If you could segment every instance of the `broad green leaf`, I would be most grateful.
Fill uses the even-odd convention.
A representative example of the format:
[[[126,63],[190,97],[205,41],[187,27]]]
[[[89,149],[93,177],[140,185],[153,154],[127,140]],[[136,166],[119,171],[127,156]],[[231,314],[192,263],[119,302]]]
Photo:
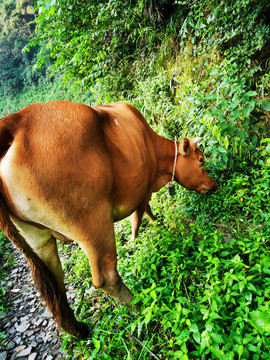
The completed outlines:
[[[245,134],[239,130],[237,130],[237,134],[241,139],[245,139]]]
[[[270,111],[270,103],[263,103],[262,106],[263,109],[267,111]]]
[[[229,140],[227,136],[227,134],[224,139],[224,145],[226,149],[227,151],[229,147]]]
[[[217,150],[219,153],[227,154],[227,150],[226,149],[222,147],[218,147]]]
[[[228,159],[228,158],[227,154],[221,154],[222,159],[224,163],[227,163]]]
[[[243,349],[244,350],[242,343],[241,346],[240,344],[237,351],[238,353],[240,359],[243,353]]]
[[[199,344],[200,344],[201,340],[200,334],[198,333],[193,333],[193,337],[195,341]]]
[[[249,127],[249,123],[250,123],[249,119],[245,119],[245,120],[242,125],[244,129],[247,129]],[[247,115],[245,113],[246,118],[247,117],[249,116],[249,114]]]
[[[252,97],[257,95],[257,92],[255,91],[250,91],[246,93],[245,96]]]
[[[211,93],[213,94],[210,94],[203,98],[205,99],[203,99],[204,101],[208,100],[215,101],[217,98],[217,94]]]
[[[212,133],[214,137],[217,137],[219,133],[220,132],[218,127],[215,125],[212,130]]]
[[[250,316],[251,320],[258,329],[268,332],[270,332],[270,313],[265,311],[266,312],[264,312],[257,310],[252,312],[251,311]]]
[[[151,319],[152,315],[152,309],[150,309],[145,316],[144,321],[146,325],[148,324]]]
[[[193,325],[189,326],[189,328],[192,332],[196,333],[200,332],[199,331],[197,324],[191,324]]]
[[[253,106],[250,106],[250,104],[246,104],[243,110],[244,115],[247,119],[250,115],[250,114],[254,108]],[[244,124],[243,125],[245,128]]]
[[[189,337],[190,331],[188,329],[184,329],[181,333],[176,339],[178,344],[181,345],[182,343],[187,341]]]
[[[224,341],[222,335],[217,333],[211,332],[213,333],[210,333],[211,338],[217,343],[220,344],[224,343]]]
[[[251,141],[253,145],[256,145],[258,141],[258,137],[255,135],[253,135]]]

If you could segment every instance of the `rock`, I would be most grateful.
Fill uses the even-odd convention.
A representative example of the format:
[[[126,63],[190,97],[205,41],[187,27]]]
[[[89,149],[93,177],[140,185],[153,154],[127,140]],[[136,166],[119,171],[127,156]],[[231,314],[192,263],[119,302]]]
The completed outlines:
[[[9,328],[8,332],[11,334],[15,333],[16,331],[14,327],[12,326],[13,327]]]
[[[22,338],[19,336],[17,336],[14,340],[17,345],[23,345],[21,344],[22,342]]]
[[[8,351],[14,349],[15,345],[16,344],[12,341],[10,341],[7,346],[6,350]]]
[[[46,327],[48,322],[47,321],[45,318],[43,322],[42,321],[42,326]]]
[[[0,360],[6,360],[7,358],[7,352],[1,352],[0,355]]]
[[[6,288],[5,301],[8,306],[4,313],[0,315],[0,333],[3,333],[5,337],[5,348],[0,346],[0,360],[63,360],[67,358],[61,347],[62,340],[57,331],[55,320],[47,308],[45,303],[40,301],[39,294],[34,286],[32,286],[33,281],[29,276],[29,269],[27,263],[22,255],[14,250],[11,244],[12,255],[16,260],[13,266],[10,270],[4,283],[4,287]],[[69,289],[72,294],[76,293],[71,285]],[[28,289],[27,294],[24,289]]]
[[[37,327],[42,323],[43,319],[41,318],[37,319],[35,322],[35,326],[37,326]]]
[[[42,338],[39,338],[35,341],[37,341],[37,344],[42,344],[44,342]]]
[[[48,319],[52,318],[52,315],[48,309],[47,309],[41,314],[41,318],[42,316],[43,318]]]
[[[36,343],[38,342],[34,341],[30,343],[32,344],[28,345],[32,347],[32,348],[36,348],[38,344]]]
[[[16,330],[21,333],[23,333],[29,328],[30,324],[30,323],[26,321],[22,323],[21,324],[16,326],[16,323],[15,326]]]
[[[29,355],[28,360],[35,360],[37,355],[37,353],[33,353]]]
[[[17,358],[21,358],[27,356],[31,354],[32,348],[30,347],[28,347],[26,348],[17,355]]]
[[[27,338],[29,338],[35,333],[33,332],[35,331],[31,330],[27,332]]]
[[[24,345],[22,346],[20,346],[16,348],[16,352],[19,353],[25,349],[27,347]]]

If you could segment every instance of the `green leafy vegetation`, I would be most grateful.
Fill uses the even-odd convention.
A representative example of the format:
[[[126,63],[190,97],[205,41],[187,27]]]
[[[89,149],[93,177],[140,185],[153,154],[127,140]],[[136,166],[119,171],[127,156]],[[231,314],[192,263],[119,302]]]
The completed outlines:
[[[8,272],[14,261],[15,260],[11,257],[10,252],[8,245],[8,240],[1,230],[0,235],[0,266],[1,264],[0,271],[0,280],[4,279],[1,282],[0,291],[0,313],[4,311],[6,306],[5,302],[4,301],[4,296],[6,291],[5,286],[5,279],[8,273]],[[0,343],[1,341],[1,333],[0,335]]]
[[[217,193],[200,195],[179,187],[176,195],[170,199],[164,189],[153,196],[152,206],[159,219],[154,225],[144,220],[136,244],[130,244],[131,229],[128,219],[116,224],[116,236],[119,259],[118,267],[123,278],[136,296],[134,301],[141,310],[136,312],[118,304],[101,292],[92,290],[90,269],[86,255],[75,246],[59,245],[63,257],[67,286],[75,284],[77,291],[74,307],[77,317],[87,322],[92,328],[92,335],[87,341],[77,341],[65,333],[63,346],[69,359],[222,359],[264,360],[270,358],[270,256],[269,252],[270,226],[270,114],[269,72],[270,4],[268,0],[189,1],[185,0],[104,1],[38,0],[35,9],[25,1],[4,0],[1,6],[0,42],[9,50],[1,59],[0,74],[0,110],[3,116],[33,102],[64,99],[92,104],[124,100],[137,106],[155,130],[165,137],[201,136],[208,167],[219,186]],[[27,31],[15,24],[27,24],[26,13],[36,20]],[[4,56],[15,61],[6,61]],[[37,61],[34,70],[32,64]]]
[[[269,317],[270,301],[269,235],[270,231],[268,209],[259,205],[258,217],[250,218],[249,212],[253,214],[256,201],[261,205],[261,197],[258,190],[264,190],[264,181],[269,181],[269,167],[267,173],[253,188],[247,183],[238,183],[242,173],[236,174],[219,192],[208,197],[191,193],[181,189],[175,199],[170,199],[164,190],[154,197],[151,205],[159,215],[158,225],[145,223],[138,240],[134,245],[129,244],[130,226],[128,221],[117,224],[119,267],[123,277],[136,295],[135,303],[139,304],[140,312],[136,313],[110,300],[102,293],[98,291],[99,302],[93,307],[93,298],[78,295],[75,306],[82,319],[91,315],[93,329],[92,338],[86,342],[73,340],[66,335],[64,345],[71,358],[78,354],[84,354],[86,359],[118,359],[122,357],[132,359],[151,359],[155,356],[159,359],[268,359],[270,327]],[[86,275],[87,279],[92,275],[85,270],[85,257],[82,253],[80,258],[70,262],[69,266],[76,268],[76,274],[71,270],[68,281],[74,282]],[[240,185],[248,192],[256,189],[253,203],[242,200],[242,193],[231,189]],[[90,286],[88,281],[80,283],[79,293]],[[265,199],[269,207],[269,192]],[[233,196],[225,196],[230,191]]]
[[[5,96],[10,93],[14,94],[23,89],[24,86],[36,82],[42,71],[36,72],[32,69],[35,62],[35,53],[36,49],[34,47],[28,52],[23,52],[22,50],[27,44],[33,35],[34,33],[34,26],[33,24],[29,26],[29,23],[35,19],[35,15],[33,7],[33,1],[22,1],[2,0],[0,6],[0,88],[0,96]]]

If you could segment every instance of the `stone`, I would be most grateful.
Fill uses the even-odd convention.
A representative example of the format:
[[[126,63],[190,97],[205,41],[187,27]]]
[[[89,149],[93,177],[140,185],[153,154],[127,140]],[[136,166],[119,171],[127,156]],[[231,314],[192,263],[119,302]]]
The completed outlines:
[[[8,332],[11,334],[15,333],[16,331],[13,325],[11,328],[9,328]]]
[[[29,355],[28,360],[35,360],[37,355],[37,353],[33,353]]]
[[[6,360],[7,358],[7,352],[3,351],[5,352],[1,352],[0,355],[0,360]]]
[[[27,346],[24,345],[20,346],[16,348],[16,352],[19,353],[25,349],[26,347]]]
[[[17,356],[17,358],[20,358],[30,355],[32,350],[32,347],[28,347],[26,348],[20,352]]]
[[[61,348],[62,341],[57,331],[55,321],[51,314],[47,308],[45,303],[40,301],[38,292],[31,284],[32,280],[28,275],[29,271],[27,263],[22,255],[12,250],[16,259],[15,265],[18,268],[12,269],[13,275],[8,274],[9,287],[5,281],[5,287],[9,288],[6,293],[7,301],[11,305],[5,313],[0,315],[0,326],[6,335],[5,342],[5,347],[0,347],[0,360],[62,360],[66,359],[65,353]],[[76,294],[72,286],[69,288],[70,294]],[[28,290],[27,295],[24,289],[27,287]]]
[[[32,347],[32,348],[36,348],[38,344],[37,343],[36,341],[32,341],[31,344],[28,345]]]
[[[9,351],[13,349],[14,349],[15,345],[16,344],[12,341],[10,341],[7,345],[6,350]]]
[[[43,319],[41,318],[37,319],[35,322],[35,326],[37,326],[37,327],[42,323]]]
[[[41,314],[41,318],[42,316],[43,318],[48,319],[52,318],[52,315],[48,309],[47,309]]]
[[[19,336],[17,336],[14,340],[17,345],[22,345],[21,342],[22,342],[22,338]]]
[[[16,326],[16,323],[15,326],[16,330],[21,333],[23,333],[29,328],[30,324],[30,323],[26,321],[27,322],[22,322],[21,324]]]

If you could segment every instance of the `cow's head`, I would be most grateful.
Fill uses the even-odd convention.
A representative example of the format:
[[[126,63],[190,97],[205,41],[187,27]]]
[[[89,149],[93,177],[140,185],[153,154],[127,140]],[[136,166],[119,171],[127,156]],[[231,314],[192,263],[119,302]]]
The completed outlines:
[[[188,189],[194,190],[198,192],[203,194],[207,190],[213,190],[217,187],[215,181],[208,176],[208,172],[203,168],[204,164],[204,158],[203,154],[197,147],[197,143],[201,138],[196,138],[192,139],[184,138],[182,142],[179,144],[178,151],[178,155],[176,165],[175,176],[175,180],[180,184]]]

